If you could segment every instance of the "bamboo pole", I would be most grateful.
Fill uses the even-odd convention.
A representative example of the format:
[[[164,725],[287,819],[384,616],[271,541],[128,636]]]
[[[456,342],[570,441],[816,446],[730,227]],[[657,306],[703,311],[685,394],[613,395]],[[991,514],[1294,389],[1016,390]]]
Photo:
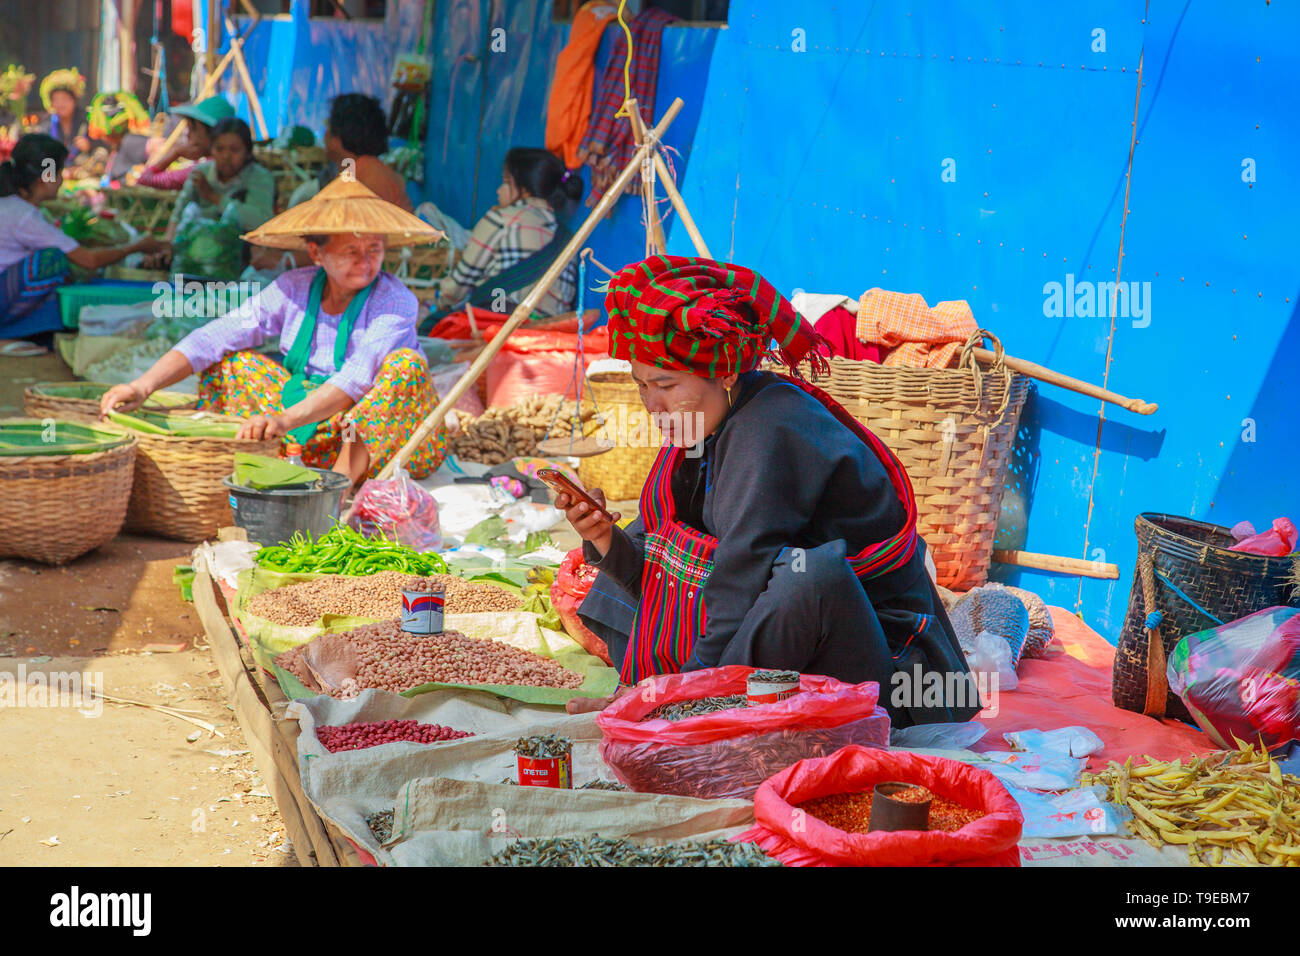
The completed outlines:
[[[685,103],[678,97],[672,102],[655,128],[651,139],[640,146],[614,182],[606,191],[556,259],[533,288],[516,307],[510,317],[461,378],[443,398],[412,436],[377,476],[381,479],[389,479],[421,446],[441,423],[448,412],[484,371],[511,333],[526,321],[538,301],[550,288],[573,257],[578,254],[587,238],[619,198],[637,171],[651,143],[658,139],[676,118]]]
[[[666,241],[657,207],[654,183],[654,165],[643,163],[641,170],[641,189],[647,224],[647,255],[662,255],[666,253]],[[646,130],[636,99],[629,99],[625,105],[628,110],[628,117],[636,146],[642,146],[646,141]],[[653,156],[658,156],[657,147],[650,152]]]
[[[1123,407],[1130,411],[1143,415],[1153,414],[1158,408],[1157,404],[1147,402],[1140,399],[1129,398],[1099,386],[1068,376],[1027,360],[1005,355],[1004,360],[1007,367],[1036,379]],[[973,349],[974,356],[983,362],[992,363],[995,359],[995,353],[987,349],[977,347]]]
[[[215,69],[206,76],[196,103],[213,95],[222,76],[233,60],[235,52],[233,46],[231,50],[227,52]],[[176,126],[160,146],[149,158],[151,162],[169,151],[186,131],[189,122],[186,118]]]
[[[661,155],[656,151],[654,157],[654,164],[672,205],[679,216],[698,254],[709,259],[713,258],[698,228],[673,180]]]
[[[1115,564],[1016,550],[993,550],[992,560],[999,563],[1045,571],[1104,579],[1119,579],[1119,568]]]
[[[227,16],[226,26],[231,35],[231,45],[236,69],[249,101],[251,113],[255,121],[260,134],[259,139],[266,140],[270,138],[260,102],[259,95],[249,73],[242,51],[243,44],[247,35],[240,36],[237,32],[234,23]]]
[[[214,74],[218,47],[219,48],[221,37],[220,31],[222,0],[207,0],[208,23],[205,42],[206,48],[206,65],[209,75]]]

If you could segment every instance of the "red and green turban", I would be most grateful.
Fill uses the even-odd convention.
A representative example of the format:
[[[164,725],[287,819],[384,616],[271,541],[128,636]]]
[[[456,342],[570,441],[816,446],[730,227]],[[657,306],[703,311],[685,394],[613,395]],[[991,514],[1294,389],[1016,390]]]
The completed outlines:
[[[812,327],[773,286],[752,270],[707,259],[675,256],[655,256],[623,268],[610,281],[604,305],[609,315],[610,353],[613,357],[713,378],[754,370],[773,345],[776,357],[793,371],[802,359],[810,359],[818,369],[825,361],[814,348],[821,340]]]

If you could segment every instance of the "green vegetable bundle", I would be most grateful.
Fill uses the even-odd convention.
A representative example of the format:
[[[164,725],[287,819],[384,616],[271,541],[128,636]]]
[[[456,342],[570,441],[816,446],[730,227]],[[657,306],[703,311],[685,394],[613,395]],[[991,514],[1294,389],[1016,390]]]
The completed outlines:
[[[422,554],[382,535],[376,538],[369,538],[347,526],[338,524],[315,540],[308,534],[295,533],[289,542],[261,549],[254,558],[258,566],[274,572],[338,574],[352,576],[365,576],[387,571],[396,571],[421,576],[447,573],[447,564],[437,554]]]

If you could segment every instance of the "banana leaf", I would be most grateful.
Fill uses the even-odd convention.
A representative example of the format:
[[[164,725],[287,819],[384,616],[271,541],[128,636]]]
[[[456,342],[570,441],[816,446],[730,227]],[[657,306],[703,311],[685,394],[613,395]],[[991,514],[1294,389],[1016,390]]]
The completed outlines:
[[[247,488],[260,489],[309,485],[320,480],[317,472],[281,459],[239,452],[235,454],[235,468],[233,480],[237,484]]]
[[[131,439],[129,435],[80,423],[56,422],[51,425],[41,421],[29,419],[0,419],[0,456],[64,455],[85,454],[103,451],[128,443]]]
[[[207,417],[198,418],[181,414],[171,414],[145,411],[141,409],[129,414],[114,412],[109,413],[110,419],[116,423],[141,433],[177,437],[201,437],[234,438],[240,428],[239,423],[215,421]]]

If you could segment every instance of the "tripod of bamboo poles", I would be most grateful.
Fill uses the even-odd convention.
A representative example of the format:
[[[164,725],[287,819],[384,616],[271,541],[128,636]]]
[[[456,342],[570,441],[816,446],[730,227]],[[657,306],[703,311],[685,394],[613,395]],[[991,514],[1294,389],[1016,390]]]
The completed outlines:
[[[691,237],[699,254],[708,257],[709,253],[679,192],[673,186],[658,151],[661,139],[684,105],[678,97],[669,106],[656,126],[647,130],[635,106],[635,101],[629,100],[636,148],[630,160],[574,233],[561,253],[515,309],[500,330],[478,355],[471,365],[404,445],[379,473],[378,479],[389,480],[439,427],[455,404],[483,373],[509,336],[527,320],[537,303],[559,277],[570,261],[582,250],[584,243],[638,174],[642,176],[642,198],[654,210],[654,172],[659,171],[669,198]],[[656,217],[647,220],[647,248],[663,249],[663,233]]]
[[[249,100],[250,111],[258,138],[263,141],[270,138],[259,97],[243,54],[243,46],[248,37],[260,22],[261,13],[246,4],[246,9],[251,9],[250,22],[241,33],[228,15],[223,15],[226,29],[230,36],[230,47],[226,54],[208,71],[195,103],[216,94],[223,76],[233,64],[237,83]],[[149,159],[154,160],[170,151],[188,127],[189,120],[184,120],[177,125]],[[217,40],[210,31],[208,38],[209,59],[215,57]],[[217,0],[213,0],[213,24],[218,22]]]

